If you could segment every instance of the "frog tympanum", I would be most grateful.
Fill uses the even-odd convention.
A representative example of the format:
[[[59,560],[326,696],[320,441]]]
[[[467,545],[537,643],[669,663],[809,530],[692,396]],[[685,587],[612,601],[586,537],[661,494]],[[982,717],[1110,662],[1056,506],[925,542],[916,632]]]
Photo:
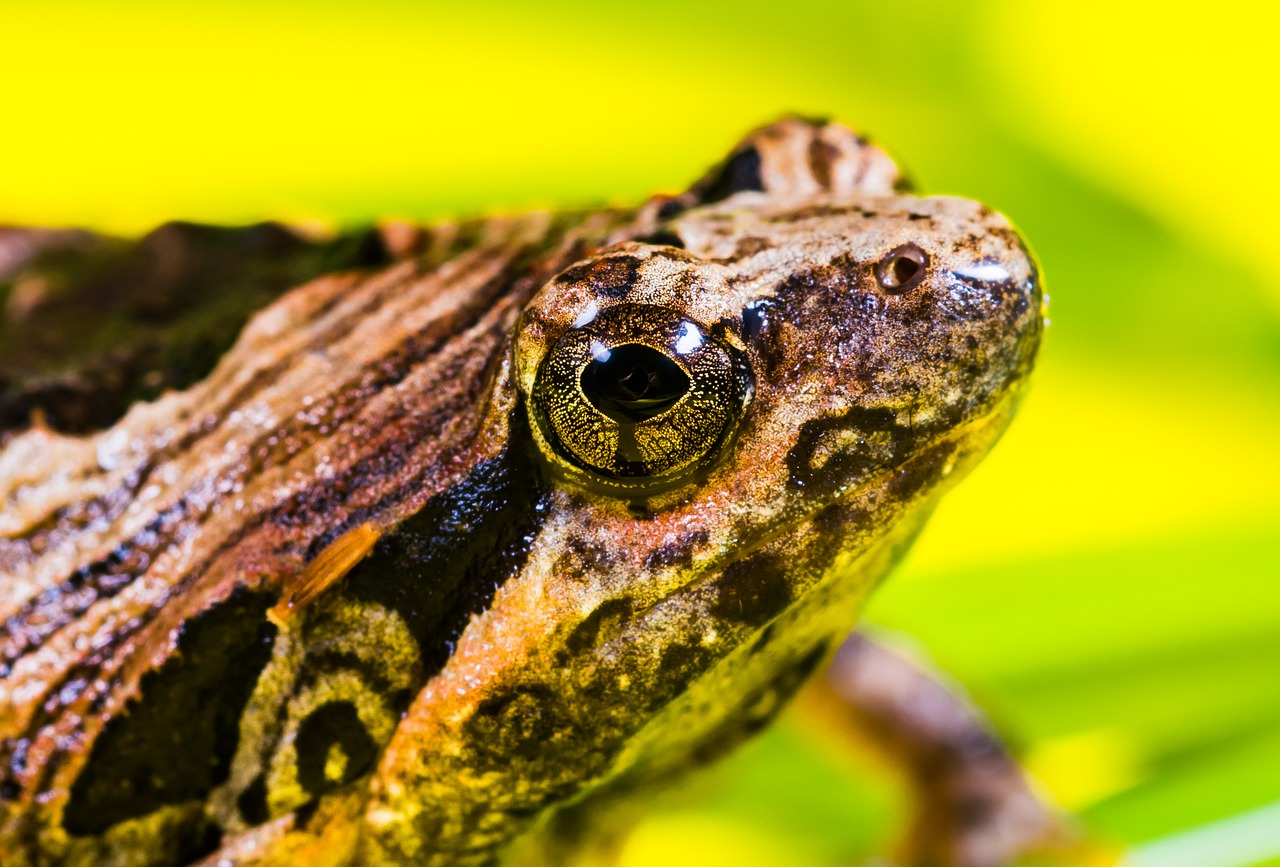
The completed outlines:
[[[842,644],[868,594],[902,555],[942,493],[980,459],[1007,425],[1029,373],[1043,325],[1034,261],[1005,218],[970,200],[911,196],[887,155],[841,125],[789,118],[755,131],[687,193],[655,197],[637,209],[515,216],[374,232],[384,258],[316,274],[260,306],[214,366],[181,388],[162,388],[107,425],[66,432],[36,410],[0,442],[0,862],[15,865],[286,864],[564,864],[620,810],[755,733]],[[44,236],[31,235],[27,259],[9,258],[8,287],[30,288]]]

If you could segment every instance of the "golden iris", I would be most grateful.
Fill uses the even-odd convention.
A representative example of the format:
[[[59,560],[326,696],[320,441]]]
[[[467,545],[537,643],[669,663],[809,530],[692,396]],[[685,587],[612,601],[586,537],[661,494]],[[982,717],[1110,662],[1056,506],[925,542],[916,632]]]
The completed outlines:
[[[709,335],[700,325],[672,310],[655,305],[623,304],[610,308],[563,335],[541,363],[533,393],[535,413],[555,454],[577,468],[631,488],[679,481],[713,461],[736,427],[751,396],[752,382],[746,360],[737,349]]]

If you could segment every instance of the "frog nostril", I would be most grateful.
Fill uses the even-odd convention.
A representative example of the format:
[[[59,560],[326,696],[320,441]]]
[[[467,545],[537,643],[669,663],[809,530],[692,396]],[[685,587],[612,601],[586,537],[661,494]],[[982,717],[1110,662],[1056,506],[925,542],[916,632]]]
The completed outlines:
[[[878,283],[883,290],[894,294],[902,294],[917,286],[923,281],[929,262],[928,254],[914,244],[904,244],[891,251],[875,265],[874,272]]]

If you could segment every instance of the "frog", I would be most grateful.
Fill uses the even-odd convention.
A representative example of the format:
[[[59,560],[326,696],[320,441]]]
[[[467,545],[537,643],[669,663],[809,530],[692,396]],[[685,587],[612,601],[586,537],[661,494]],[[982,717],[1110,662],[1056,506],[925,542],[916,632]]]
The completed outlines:
[[[61,430],[38,402],[0,442],[0,858],[6,865],[607,864],[643,803],[761,732],[809,682],[850,706],[844,721],[871,720],[899,753],[978,757],[954,763],[998,782],[981,817],[922,825],[910,863],[995,865],[1010,857],[1008,847],[961,855],[956,840],[998,814],[1039,836],[1048,814],[979,714],[943,689],[944,731],[912,740],[910,696],[934,695],[936,679],[852,629],[867,599],[917,537],[940,497],[984,457],[1008,425],[1025,391],[1044,327],[1042,278],[1027,244],[1004,216],[970,199],[917,196],[887,153],[842,123],[789,116],[751,132],[683,193],[655,195],[639,206],[514,214],[431,224],[385,223],[361,236],[378,254],[315,271],[257,304],[209,369],[74,430]],[[31,286],[49,249],[130,249],[54,231],[6,254],[12,286]],[[168,257],[178,293],[196,279]],[[893,671],[902,691],[866,674]],[[207,237],[168,226],[166,237]],[[279,257],[279,245],[242,256]]]

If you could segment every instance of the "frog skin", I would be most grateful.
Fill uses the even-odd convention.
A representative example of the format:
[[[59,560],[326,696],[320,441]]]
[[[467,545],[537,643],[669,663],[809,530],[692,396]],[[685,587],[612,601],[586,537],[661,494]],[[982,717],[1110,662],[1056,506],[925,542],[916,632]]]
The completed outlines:
[[[5,864],[412,864],[567,863],[585,820],[642,798],[758,732],[847,636],[866,597],[907,549],[940,496],[983,456],[1007,425],[1029,374],[1042,330],[1041,292],[1033,259],[1005,218],[970,200],[910,195],[888,156],[839,124],[785,119],[753,132],[718,166],[681,196],[657,196],[635,210],[539,213],[383,233],[400,262],[327,274],[287,292],[256,314],[210,373],[189,387],[134,406],[114,426],[71,437],[38,423],[8,438],[0,452],[0,675],[0,859]],[[368,539],[301,604],[280,609],[281,599],[318,558]]]

